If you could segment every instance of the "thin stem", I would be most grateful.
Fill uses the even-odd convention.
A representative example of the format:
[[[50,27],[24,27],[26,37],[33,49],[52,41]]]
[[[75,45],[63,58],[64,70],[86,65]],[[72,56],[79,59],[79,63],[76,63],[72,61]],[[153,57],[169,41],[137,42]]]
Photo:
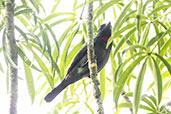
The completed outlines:
[[[95,57],[94,48],[93,30],[92,19],[93,21],[93,2],[91,2],[88,6],[88,48],[87,46],[88,50],[88,60],[89,64],[90,76],[92,80],[93,88],[94,96],[96,101],[97,107],[97,111],[96,109],[97,114],[104,114],[103,104],[102,103],[101,94],[100,90],[98,86],[99,86],[99,81],[97,79],[97,66]]]
[[[82,19],[82,17],[85,7],[87,0],[85,0],[84,5],[83,3],[83,8],[80,15],[80,19]]]

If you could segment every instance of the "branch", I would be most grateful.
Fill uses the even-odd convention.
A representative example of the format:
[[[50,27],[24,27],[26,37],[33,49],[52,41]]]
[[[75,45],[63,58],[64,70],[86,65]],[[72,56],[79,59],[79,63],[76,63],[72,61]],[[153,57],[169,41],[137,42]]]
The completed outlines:
[[[124,91],[123,90],[121,96],[122,94],[123,98],[128,102],[130,102],[132,101],[128,98],[130,97],[124,96],[126,92]],[[133,109],[131,108],[129,108],[131,114],[133,114]]]
[[[93,18],[93,2],[91,2],[88,6],[88,47],[87,45],[88,51],[88,60],[89,64],[90,76],[92,80],[93,84],[92,82],[93,86],[94,96],[96,100],[97,108],[97,114],[104,114],[104,111],[101,97],[101,93],[99,87],[98,88],[99,83],[97,79],[97,66],[95,57],[94,48],[93,30],[92,20]]]
[[[18,54],[16,48],[16,43],[14,31],[14,7],[15,1],[13,0],[6,0],[5,3],[6,18],[5,19],[6,35],[8,39],[9,43],[8,41],[9,53],[10,57],[15,64],[17,68],[18,62]],[[18,91],[18,79],[17,75],[18,71],[16,67],[15,69],[12,65],[13,64],[9,64],[9,99],[10,103],[9,110],[9,114],[17,114],[17,107]]]

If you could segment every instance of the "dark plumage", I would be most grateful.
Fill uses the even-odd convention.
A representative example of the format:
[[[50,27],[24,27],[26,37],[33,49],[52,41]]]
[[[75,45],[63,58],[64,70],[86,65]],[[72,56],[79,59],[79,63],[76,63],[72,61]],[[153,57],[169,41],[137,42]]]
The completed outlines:
[[[84,77],[89,77],[88,61],[87,56],[87,45],[85,45],[76,56],[73,61],[69,68],[67,73],[63,81],[55,88],[45,97],[45,101],[50,102],[64,89],[69,85],[83,78]],[[100,72],[103,68],[107,62],[108,60],[112,45],[112,43],[109,45],[107,49],[106,48],[107,42],[111,35],[111,26],[110,22],[107,24],[105,24],[101,25],[98,31],[98,33],[94,40],[94,44],[95,54],[97,62],[97,71]]]

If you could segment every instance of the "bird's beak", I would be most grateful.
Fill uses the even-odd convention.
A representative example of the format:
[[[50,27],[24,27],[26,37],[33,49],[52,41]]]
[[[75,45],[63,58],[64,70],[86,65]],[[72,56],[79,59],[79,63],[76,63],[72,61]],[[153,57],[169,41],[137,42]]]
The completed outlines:
[[[112,26],[111,27],[111,22],[109,22],[105,27],[104,31],[105,30],[107,32],[111,31],[109,32],[111,32]]]
[[[111,22],[110,22],[106,25],[106,29],[107,28],[111,29],[112,25],[111,27]]]

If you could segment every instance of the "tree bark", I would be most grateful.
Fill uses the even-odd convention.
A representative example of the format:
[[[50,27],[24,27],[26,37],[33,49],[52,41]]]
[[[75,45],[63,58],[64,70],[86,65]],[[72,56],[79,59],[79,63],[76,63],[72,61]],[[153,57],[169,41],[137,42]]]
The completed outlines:
[[[89,66],[90,76],[92,80],[94,95],[96,101],[97,107],[97,114],[104,114],[103,104],[102,103],[101,94],[100,90],[98,86],[99,86],[99,81],[97,79],[97,65],[95,57],[94,46],[93,31],[92,18],[93,20],[93,2],[91,2],[88,6],[88,45],[87,43],[88,47],[87,46],[88,50],[88,58]]]
[[[9,53],[10,57],[17,67],[18,65],[18,54],[16,48],[16,43],[14,31],[14,11],[15,1],[13,0],[6,0],[5,3],[6,16],[5,20],[6,26],[5,24],[6,30],[6,35],[8,39],[8,41]],[[10,104],[9,109],[9,114],[16,114],[17,112],[17,106],[18,90],[18,79],[17,75],[18,71],[16,67],[15,69],[10,63],[9,66],[9,100]]]

